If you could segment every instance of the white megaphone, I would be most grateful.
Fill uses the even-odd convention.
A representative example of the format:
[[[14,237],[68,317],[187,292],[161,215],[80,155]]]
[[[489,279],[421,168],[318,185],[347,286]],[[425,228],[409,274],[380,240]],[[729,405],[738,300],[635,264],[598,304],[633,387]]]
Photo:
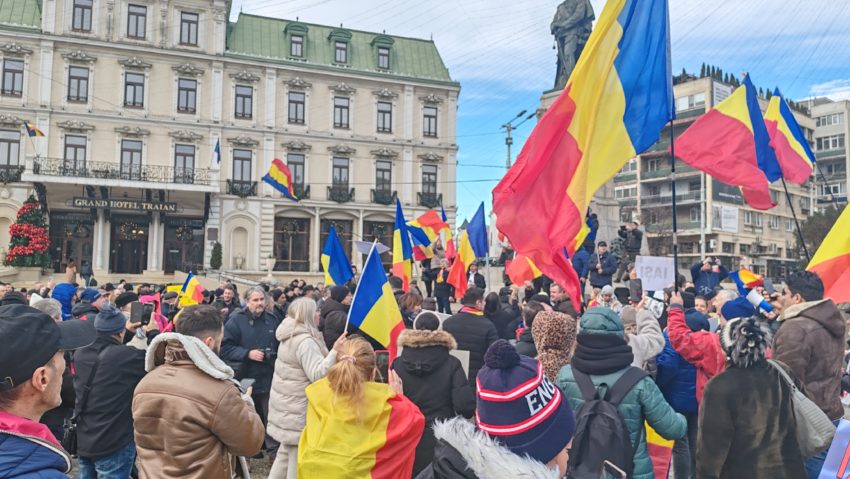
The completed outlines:
[[[756,289],[752,289],[746,296],[746,298],[751,305],[757,309],[761,309],[766,312],[769,313],[773,311],[773,308],[765,299]]]

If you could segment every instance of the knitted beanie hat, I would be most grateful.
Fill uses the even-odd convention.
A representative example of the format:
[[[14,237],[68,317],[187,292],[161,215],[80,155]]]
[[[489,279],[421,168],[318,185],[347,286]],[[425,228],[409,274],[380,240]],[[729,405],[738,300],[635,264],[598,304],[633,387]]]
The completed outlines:
[[[575,433],[575,418],[566,397],[545,375],[542,365],[538,361],[518,354],[515,348],[506,340],[499,340],[492,344],[485,355],[485,365],[478,374],[476,382],[477,401],[476,424],[480,429],[518,455],[527,455],[544,464],[548,463],[564,449]]]
[[[105,304],[95,318],[94,325],[97,332],[108,334],[116,334],[124,331],[125,329],[127,319],[121,311],[115,307],[109,304]]]

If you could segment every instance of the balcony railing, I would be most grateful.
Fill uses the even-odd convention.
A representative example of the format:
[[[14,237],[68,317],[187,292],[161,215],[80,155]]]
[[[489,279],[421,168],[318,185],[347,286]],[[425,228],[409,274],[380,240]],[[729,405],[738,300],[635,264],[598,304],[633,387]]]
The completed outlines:
[[[49,159],[35,158],[33,165],[33,173],[38,175],[119,180],[204,185],[209,185],[211,181],[211,174],[209,169],[193,168],[153,165],[122,165],[112,162],[96,162],[90,161],[82,163],[71,162],[60,159]]]
[[[385,205],[390,205],[396,202],[397,195],[397,191],[393,191],[382,189],[372,189],[371,191],[372,203],[380,204]]]
[[[642,205],[665,204],[672,204],[672,195],[658,195],[656,196],[642,196],[641,201]],[[698,191],[694,192],[690,192],[676,195],[677,202],[683,202],[683,203],[701,200],[701,192]]]
[[[442,205],[442,194],[417,192],[417,196],[418,200],[418,205],[429,208],[434,208],[438,206]]]
[[[637,176],[636,172],[633,171],[629,172],[625,172],[627,173],[622,172],[618,173],[614,178],[615,183],[616,182],[623,182],[635,180]]]
[[[232,195],[238,196],[243,198],[257,195],[257,182],[237,180],[226,180],[226,193]]]
[[[819,160],[826,158],[837,157],[844,157],[846,153],[845,148],[838,148],[836,149],[824,150],[816,151],[815,154],[816,158]]]
[[[294,194],[299,200],[308,199],[310,198],[310,185],[296,184],[294,186]]]
[[[649,179],[662,178],[668,179],[672,175],[672,171],[669,167],[652,171],[643,171],[641,174],[641,180]],[[676,167],[676,175],[698,172],[699,170],[688,165],[677,162]]]
[[[346,187],[336,186],[327,186],[328,200],[334,201],[339,203],[343,203],[352,202],[354,198],[355,193],[355,189]]]
[[[0,183],[6,184],[13,182],[17,182],[21,180],[21,176],[24,170],[24,166],[8,165],[0,165]]]

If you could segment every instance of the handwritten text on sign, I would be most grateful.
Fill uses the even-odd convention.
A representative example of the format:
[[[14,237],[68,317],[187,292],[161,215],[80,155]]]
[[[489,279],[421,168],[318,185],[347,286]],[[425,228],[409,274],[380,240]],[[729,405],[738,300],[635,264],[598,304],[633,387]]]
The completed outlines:
[[[636,265],[637,277],[642,281],[642,287],[644,291],[654,291],[661,290],[671,285],[675,280],[673,258],[667,257],[645,256],[636,256]]]

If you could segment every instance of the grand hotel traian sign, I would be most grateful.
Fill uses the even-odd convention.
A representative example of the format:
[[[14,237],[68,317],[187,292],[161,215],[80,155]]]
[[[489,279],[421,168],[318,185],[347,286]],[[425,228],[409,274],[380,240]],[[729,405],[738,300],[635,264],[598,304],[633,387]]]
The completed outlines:
[[[73,207],[86,208],[111,209],[140,211],[145,212],[171,212],[176,213],[178,210],[177,204],[172,202],[156,202],[128,199],[100,199],[76,197],[72,200]]]

